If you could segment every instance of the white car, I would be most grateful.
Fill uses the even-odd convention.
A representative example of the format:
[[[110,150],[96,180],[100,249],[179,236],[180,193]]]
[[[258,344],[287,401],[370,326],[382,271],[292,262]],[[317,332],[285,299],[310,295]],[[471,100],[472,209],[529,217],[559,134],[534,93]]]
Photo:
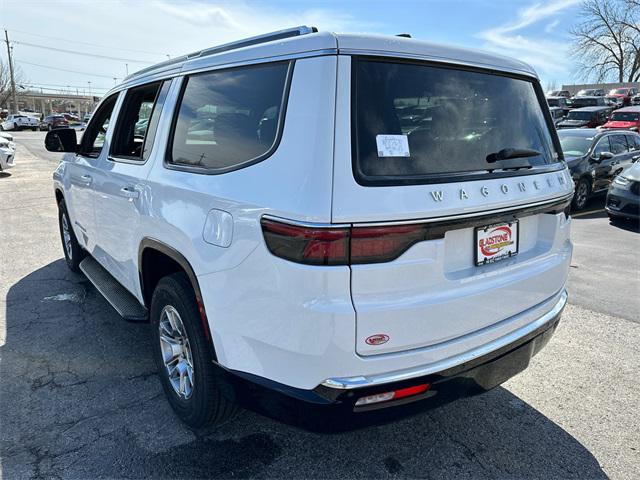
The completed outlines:
[[[0,132],[0,172],[1,172],[13,167],[15,164],[15,153],[16,147],[11,134]]]
[[[38,130],[39,122],[37,118],[25,115],[19,114],[12,114],[7,117],[0,125],[0,130],[6,130],[4,131],[12,130],[31,129],[35,131]]]
[[[201,51],[139,71],[107,94],[92,116],[79,146],[73,129],[48,131],[45,143],[49,151],[69,151],[53,174],[65,260],[72,271],[81,269],[125,320],[150,320],[153,352],[165,393],[179,418],[193,427],[221,421],[240,403],[280,417],[290,415],[306,427],[344,425],[339,419],[368,417],[367,411],[417,402],[426,408],[447,399],[489,390],[525,368],[554,332],[567,299],[565,284],[572,254],[569,209],[573,186],[537,76],[529,66],[517,60],[405,38],[327,33],[300,27]]]

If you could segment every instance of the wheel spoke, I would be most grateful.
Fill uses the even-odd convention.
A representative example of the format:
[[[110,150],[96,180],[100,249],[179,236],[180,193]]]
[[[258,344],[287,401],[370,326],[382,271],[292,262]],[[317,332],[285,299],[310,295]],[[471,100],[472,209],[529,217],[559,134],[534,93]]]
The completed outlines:
[[[186,399],[190,398],[193,392],[194,384],[194,371],[193,358],[189,340],[186,334],[186,330],[178,312],[174,307],[168,305],[161,311],[159,326],[159,338],[163,362],[171,385],[175,392],[178,396]]]

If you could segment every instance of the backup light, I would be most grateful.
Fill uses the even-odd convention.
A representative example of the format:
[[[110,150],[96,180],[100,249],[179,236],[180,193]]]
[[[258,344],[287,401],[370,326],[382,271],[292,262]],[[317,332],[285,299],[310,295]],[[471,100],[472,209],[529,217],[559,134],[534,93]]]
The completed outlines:
[[[428,390],[431,384],[422,384],[415,386],[396,390],[373,395],[362,397],[356,401],[355,406],[361,406],[385,402],[417,395]]]

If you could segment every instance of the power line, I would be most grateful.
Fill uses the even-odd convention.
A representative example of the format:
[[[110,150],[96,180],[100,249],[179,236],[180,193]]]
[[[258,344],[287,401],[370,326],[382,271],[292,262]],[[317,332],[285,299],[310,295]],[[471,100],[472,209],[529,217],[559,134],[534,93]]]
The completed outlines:
[[[113,48],[112,46],[96,44],[87,42],[82,42],[58,37],[36,34],[29,32],[18,30],[10,29],[9,31],[33,36],[43,38],[57,40],[75,44],[79,45],[83,45],[96,47],[103,48],[111,50],[128,51],[138,53],[143,53],[153,55],[161,56],[165,57],[170,55],[161,53],[142,50],[123,48]]]
[[[38,64],[24,61],[21,60],[16,62],[17,63],[34,66],[55,70],[71,73],[73,73],[90,76],[113,79],[113,75],[105,75],[93,73],[83,72],[65,69]]]
[[[42,45],[19,41],[14,40],[12,43],[30,47],[43,49],[65,53],[85,56],[95,58],[99,58],[111,60],[120,61],[143,64],[146,65],[151,65],[152,62],[143,61],[132,59],[95,54],[64,49]]]
[[[77,88],[82,89],[87,88],[87,85],[80,86],[78,85],[58,84],[42,83],[22,82],[21,85],[34,86],[41,87],[41,86],[45,87],[47,86],[58,87],[73,88]],[[113,87],[104,87],[94,86],[92,83],[91,89],[104,90],[106,91],[111,89]]]

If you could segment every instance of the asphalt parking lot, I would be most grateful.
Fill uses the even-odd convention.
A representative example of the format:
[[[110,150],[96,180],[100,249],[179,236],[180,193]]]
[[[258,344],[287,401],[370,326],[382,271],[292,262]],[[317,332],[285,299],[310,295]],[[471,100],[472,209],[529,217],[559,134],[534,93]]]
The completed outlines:
[[[640,234],[633,225],[612,226],[601,209],[603,200],[594,199],[587,212],[575,217],[573,222],[574,256],[569,282],[570,302],[554,339],[533,361],[529,369],[493,391],[390,424],[374,426],[342,434],[313,434],[249,412],[215,430],[193,432],[181,424],[172,414],[154,370],[146,325],[124,323],[84,277],[68,272],[62,256],[50,176],[60,156],[43,151],[43,132],[21,132],[14,134],[18,145],[15,168],[0,177],[0,471],[3,478],[243,478],[247,477],[324,478],[631,478],[640,476],[640,387],[637,380],[640,369]]]

